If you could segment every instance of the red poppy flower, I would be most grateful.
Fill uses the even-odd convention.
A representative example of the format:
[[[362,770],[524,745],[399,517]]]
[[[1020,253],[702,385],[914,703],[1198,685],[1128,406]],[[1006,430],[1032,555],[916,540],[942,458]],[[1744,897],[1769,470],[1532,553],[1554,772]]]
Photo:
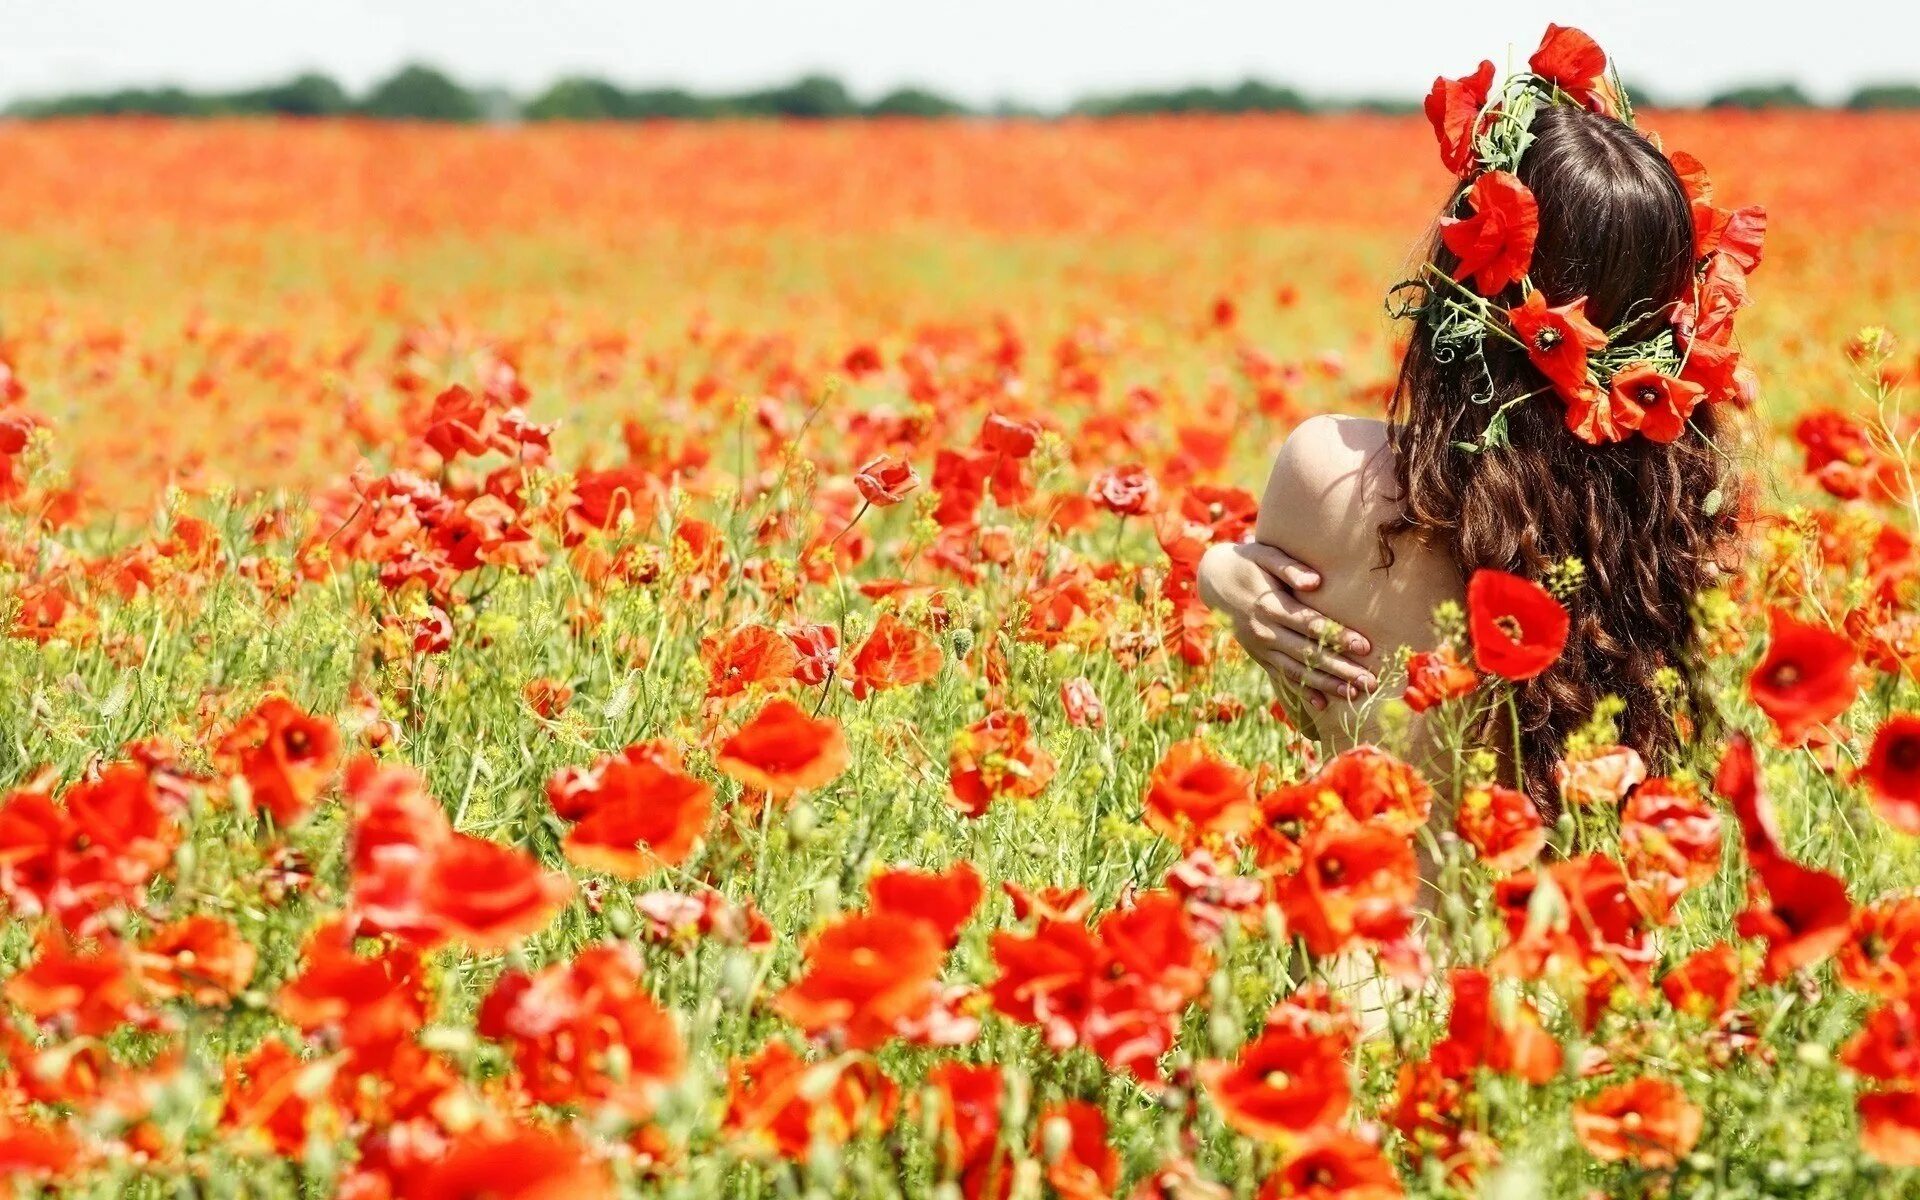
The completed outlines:
[[[363,955],[355,952],[351,930],[345,920],[331,920],[316,928],[303,945],[304,968],[282,986],[275,1003],[279,1015],[302,1031],[347,1049],[363,1061],[384,1065],[393,1059],[400,1044],[411,1043],[428,1017],[428,1000],[419,953],[405,946],[390,944],[379,954]]]
[[[1476,163],[1473,142],[1478,126],[1480,113],[1489,98],[1495,67],[1491,62],[1483,60],[1476,72],[1460,79],[1437,78],[1424,104],[1424,111],[1438,141],[1441,159],[1446,168],[1457,176],[1470,176]]]
[[[815,1142],[837,1147],[867,1129],[880,1129],[891,1125],[898,1102],[898,1088],[869,1058],[810,1065],[785,1042],[775,1039],[751,1056],[729,1062],[728,1105],[722,1128],[728,1135],[764,1144],[789,1160],[805,1162]]]
[[[1605,76],[1607,65],[1606,53],[1585,33],[1577,29],[1549,24],[1538,49],[1529,59],[1529,70],[1588,108],[1611,115],[1616,115],[1617,107]]]
[[[1588,320],[1585,313],[1586,297],[1581,297],[1561,306],[1548,306],[1544,293],[1535,288],[1521,305],[1510,309],[1506,315],[1516,335],[1524,343],[1529,360],[1564,400],[1571,401],[1589,396],[1595,388],[1588,376],[1588,353],[1606,347],[1607,335]]]
[[[550,1105],[611,1105],[635,1120],[652,1114],[659,1091],[677,1081],[685,1066],[685,1054],[674,1019],[652,999],[641,979],[637,954],[626,946],[599,945],[584,949],[569,961],[552,964],[533,974],[513,969],[500,976],[479,1008],[474,1028],[483,1036],[501,1041],[511,1049],[514,1065],[533,1100]]]
[[[1467,594],[1469,634],[1479,669],[1512,681],[1530,680],[1550,667],[1560,657],[1569,633],[1570,618],[1564,606],[1541,586],[1499,570],[1484,568],[1476,570],[1468,584]]]
[[[928,682],[938,675],[942,660],[940,647],[924,630],[904,624],[889,611],[881,616],[866,639],[854,654],[850,665],[854,696],[861,700],[874,691]]]
[[[969,861],[960,860],[941,873],[902,868],[888,868],[869,879],[868,890],[873,913],[890,913],[918,919],[931,925],[950,948],[982,899],[984,889],[979,873]]]
[[[457,832],[434,855],[421,886],[420,902],[444,935],[475,950],[505,950],[543,927],[572,895],[573,887],[566,876],[545,870],[527,851]]]
[[[340,761],[341,742],[333,722],[309,715],[284,697],[275,696],[265,699],[225,737],[218,752],[247,781],[254,806],[269,813],[280,826],[290,826],[304,816]]]
[[[1302,865],[1296,873],[1276,882],[1276,897],[1287,916],[1290,928],[1304,940],[1310,953],[1323,956],[1339,953],[1358,939],[1384,943],[1403,935],[1411,924],[1419,883],[1419,867],[1411,836],[1375,825],[1334,824],[1310,834],[1302,846]]]
[[[838,777],[848,764],[848,750],[840,724],[830,717],[813,718],[789,699],[776,696],[721,745],[714,758],[719,770],[749,787],[761,789],[780,799],[802,790],[821,786]]]
[[[999,710],[955,735],[950,755],[950,785],[954,807],[969,817],[981,817],[995,800],[1002,797],[1027,798],[1039,795],[1053,778],[1056,766],[1053,758],[1032,739],[1026,715]]]
[[[297,1157],[305,1147],[310,1122],[323,1104],[315,1102],[312,1088],[302,1085],[308,1066],[280,1038],[270,1036],[248,1055],[229,1059],[225,1067],[224,1105],[220,1123],[225,1128],[254,1131],[261,1135],[275,1154],[288,1158]]]
[[[84,1162],[80,1142],[64,1124],[38,1124],[19,1117],[0,1117],[0,1177],[24,1181],[66,1178],[75,1173]]]
[[[1661,979],[1661,990],[1676,1009],[1702,1019],[1716,1022],[1732,1009],[1744,987],[1739,950],[1729,943],[1719,942],[1694,952]]]
[[[258,953],[230,921],[196,913],[154,928],[142,939],[135,963],[147,991],[162,997],[186,997],[202,1007],[222,1007],[244,989],[252,977]]]
[[[1920,1002],[1911,997],[1901,997],[1886,1001],[1869,1012],[1858,1030],[1843,1046],[1838,1057],[1842,1065],[1863,1076],[1881,1082],[1904,1084],[1920,1077]]]
[[[773,1007],[785,1018],[812,1035],[834,1034],[855,1050],[875,1047],[894,1035],[901,1023],[922,1016],[934,998],[933,985],[946,953],[937,927],[923,918],[891,912],[844,915],[815,934],[805,949],[806,965],[803,975],[778,996]]]
[[[1205,1061],[1196,1070],[1209,1096],[1228,1126],[1247,1136],[1267,1141],[1330,1128],[1343,1118],[1352,1096],[1345,1062],[1346,1039],[1338,1034],[1314,1033],[1282,1027],[1270,1027],[1243,1048],[1236,1062]]]
[[[1250,534],[1258,514],[1258,500],[1249,492],[1240,488],[1209,485],[1194,485],[1183,494],[1177,510],[1186,520],[1207,527],[1212,542],[1238,542]]]
[[[1559,1041],[1545,1030],[1536,1006],[1523,997],[1510,997],[1511,1003],[1495,1004],[1492,977],[1480,968],[1455,968],[1447,974],[1453,998],[1446,1038],[1433,1052],[1436,1056],[1452,1054],[1537,1085],[1547,1084],[1561,1073],[1565,1053]]]
[[[700,656],[709,673],[708,698],[723,698],[739,694],[754,686],[776,688],[792,679],[799,662],[799,656],[790,640],[771,627],[749,623],[722,635],[711,636],[701,641]]]
[[[45,925],[35,937],[35,953],[31,962],[8,978],[0,994],[29,1017],[42,1022],[58,1019],[80,1037],[100,1037],[138,1015],[131,964],[120,943],[106,936],[85,947],[71,942],[65,930]]]
[[[793,672],[793,678],[804,685],[819,686],[837,671],[839,660],[839,635],[837,626],[814,623],[789,627],[782,631],[798,655],[798,662]]]
[[[1685,430],[1686,423],[1705,392],[1699,384],[1665,375],[1648,364],[1633,364],[1613,375],[1609,390],[1611,424],[1591,421],[1576,426],[1569,409],[1569,428],[1588,442],[1618,441],[1634,430],[1656,442],[1664,444],[1676,441]]]
[[[989,1063],[975,1065],[948,1061],[939,1063],[927,1072],[926,1085],[938,1099],[938,1123],[943,1135],[937,1150],[951,1172],[961,1172],[984,1165],[981,1160],[998,1157],[1000,1171],[1011,1172],[1011,1160],[997,1151],[1005,1080],[999,1066]]]
[[[1119,1182],[1122,1164],[1119,1156],[1107,1143],[1107,1123],[1099,1108],[1083,1100],[1066,1100],[1051,1105],[1039,1113],[1033,1147],[1034,1156],[1045,1163],[1046,1181],[1060,1200],[1107,1200]],[[1064,1138],[1054,1131],[1065,1128]]]
[[[1477,688],[1479,680],[1473,669],[1460,662],[1449,646],[1438,650],[1417,652],[1409,658],[1407,666],[1407,683],[1402,699],[1413,712],[1420,713],[1447,701],[1470,694]]]
[[[1780,609],[1769,610],[1770,635],[1767,653],[1747,679],[1748,693],[1756,705],[1772,720],[1784,744],[1799,745],[1813,728],[1836,718],[1852,704],[1858,689],[1854,673],[1858,653],[1850,640],[1826,628],[1800,621]]]
[[[1397,1200],[1405,1194],[1392,1163],[1375,1143],[1343,1131],[1331,1131],[1310,1136],[1293,1146],[1285,1162],[1262,1186],[1256,1200]]]
[[[1855,911],[1847,939],[1835,953],[1836,977],[1846,987],[1891,998],[1920,994],[1920,897],[1908,896],[1880,900]]]
[[[1492,297],[1527,275],[1539,227],[1539,215],[1535,198],[1517,176],[1505,171],[1491,171],[1477,178],[1465,195],[1472,214],[1466,218],[1445,217],[1441,223],[1441,237],[1446,248],[1460,259],[1451,276],[1462,282],[1471,276],[1480,295]]]
[[[1920,715],[1902,712],[1891,714],[1877,732],[1866,763],[1859,775],[1866,780],[1875,810],[1889,824],[1905,833],[1920,833]]]
[[[1212,969],[1212,956],[1195,935],[1194,923],[1180,897],[1169,891],[1157,890],[1141,894],[1131,905],[1113,910],[1100,923],[1097,934],[1103,947],[1112,954],[1114,965],[1109,974],[1130,976],[1148,995],[1140,997],[1158,1011],[1177,1011],[1202,990]]]
[[[1563,804],[1579,808],[1611,808],[1621,803],[1632,790],[1647,779],[1648,773],[1643,759],[1633,747],[1621,746],[1604,747],[1586,746],[1569,752],[1554,768],[1555,783]]]
[[[854,476],[854,482],[860,493],[869,504],[876,506],[890,506],[899,503],[919,486],[921,480],[912,465],[904,459],[894,455],[880,455],[862,466]]]
[[[1736,917],[1736,928],[1742,936],[1763,938],[1767,943],[1765,978],[1775,982],[1800,969],[1822,961],[1846,943],[1852,920],[1852,907],[1843,880],[1832,873],[1771,855],[1750,856],[1755,879],[1750,880],[1749,906]]]
[[[1649,1076],[1610,1086],[1573,1106],[1573,1124],[1576,1137],[1592,1155],[1604,1162],[1630,1161],[1647,1168],[1671,1168],[1697,1144],[1704,1122],[1702,1111],[1688,1100],[1684,1091],[1675,1084]]]
[[[496,1200],[611,1200],[617,1194],[608,1168],[570,1133],[518,1127],[503,1133],[488,1132],[482,1126],[452,1137],[427,1166],[408,1178],[403,1194],[414,1200],[468,1200],[483,1196]]]
[[[1145,800],[1146,825],[1187,849],[1208,835],[1243,832],[1251,826],[1254,812],[1251,776],[1239,767],[1217,756],[1207,744],[1193,739],[1176,743],[1151,772]]]
[[[1120,516],[1139,515],[1153,510],[1158,499],[1158,485],[1146,468],[1138,464],[1129,464],[1104,471],[1093,480],[1089,490],[1089,497],[1101,507]]]
[[[1920,1090],[1904,1087],[1863,1093],[1856,1098],[1856,1109],[1859,1120],[1861,1149],[1878,1162],[1891,1167],[1920,1167]]]
[[[636,768],[616,766],[607,772],[610,778],[599,804],[568,833],[562,847],[569,861],[626,879],[638,879],[657,870],[684,862],[698,843],[710,820],[713,789],[708,783],[682,773],[662,771],[645,766]]]
[[[1468,792],[1462,799],[1456,814],[1456,830],[1473,848],[1490,869],[1499,872],[1518,871],[1534,862],[1547,843],[1547,830],[1538,809],[1526,794],[1504,786],[1493,785]]]

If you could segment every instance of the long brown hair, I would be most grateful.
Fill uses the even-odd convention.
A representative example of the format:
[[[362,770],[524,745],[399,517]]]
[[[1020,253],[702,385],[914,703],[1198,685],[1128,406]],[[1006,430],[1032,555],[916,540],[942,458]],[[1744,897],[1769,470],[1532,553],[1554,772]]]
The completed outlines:
[[[1402,512],[1379,529],[1384,560],[1392,562],[1392,538],[1412,533],[1448,550],[1465,577],[1485,566],[1537,580],[1567,558],[1585,564],[1585,582],[1567,598],[1572,630],[1563,656],[1541,676],[1517,686],[1521,763],[1528,793],[1550,816],[1559,807],[1551,776],[1568,734],[1588,721],[1604,696],[1621,700],[1620,734],[1657,772],[1677,748],[1676,722],[1656,677],[1663,667],[1677,671],[1694,722],[1712,720],[1701,674],[1693,611],[1696,595],[1711,583],[1735,536],[1732,480],[1713,406],[1701,406],[1678,441],[1662,445],[1640,436],[1602,447],[1582,442],[1566,429],[1564,407],[1549,391],[1508,410],[1509,444],[1470,452],[1503,402],[1547,386],[1521,351],[1487,340],[1484,363],[1436,354],[1424,316],[1417,321],[1393,395],[1391,441]],[[1689,203],[1678,176],[1659,148],[1622,122],[1566,105],[1538,112],[1517,173],[1538,200],[1540,223],[1530,276],[1552,305],[1585,296],[1587,315],[1602,330],[1635,321],[1628,340],[1651,335],[1668,305],[1689,295],[1696,265]],[[1429,261],[1448,271],[1457,263],[1436,239]],[[1508,721],[1505,712],[1489,715],[1489,734]],[[1519,303],[1518,285],[1497,303]]]

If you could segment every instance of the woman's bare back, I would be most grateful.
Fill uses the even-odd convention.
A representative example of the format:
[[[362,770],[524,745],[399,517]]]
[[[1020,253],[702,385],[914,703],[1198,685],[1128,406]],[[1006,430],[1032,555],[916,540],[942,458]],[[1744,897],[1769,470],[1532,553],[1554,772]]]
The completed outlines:
[[[1392,565],[1382,567],[1377,530],[1399,511],[1388,425],[1380,420],[1329,415],[1309,418],[1295,429],[1277,454],[1261,503],[1255,538],[1312,565],[1323,581],[1312,593],[1312,605],[1329,618],[1363,634],[1371,650],[1360,658],[1386,686],[1377,695],[1396,695],[1402,683],[1390,672],[1400,646],[1425,650],[1433,646],[1432,615],[1438,605],[1464,596],[1463,580],[1449,554],[1412,536],[1396,539]],[[1378,739],[1378,702],[1372,695],[1349,700],[1336,697],[1319,712],[1297,705],[1296,719],[1334,749]]]

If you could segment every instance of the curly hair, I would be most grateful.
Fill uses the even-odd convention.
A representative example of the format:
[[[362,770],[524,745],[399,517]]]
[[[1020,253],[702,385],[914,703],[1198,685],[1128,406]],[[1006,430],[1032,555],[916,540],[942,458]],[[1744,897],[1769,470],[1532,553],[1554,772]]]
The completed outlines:
[[[1486,566],[1536,580],[1569,557],[1584,563],[1584,582],[1566,601],[1572,624],[1566,650],[1550,670],[1516,687],[1522,773],[1528,794],[1550,819],[1559,811],[1553,772],[1568,734],[1588,721],[1603,697],[1618,697],[1620,737],[1659,771],[1678,749],[1680,738],[1657,676],[1663,667],[1675,670],[1696,723],[1712,723],[1713,710],[1704,688],[1693,612],[1696,596],[1714,581],[1737,537],[1731,461],[1719,444],[1725,430],[1712,405],[1699,408],[1683,436],[1667,445],[1640,436],[1602,447],[1586,444],[1566,429],[1564,407],[1550,393],[1516,404],[1507,414],[1510,444],[1472,453],[1458,444],[1478,442],[1502,402],[1548,386],[1520,350],[1488,341],[1483,362],[1436,355],[1429,326],[1420,323],[1403,358],[1390,408],[1399,515],[1378,528],[1383,563],[1392,563],[1392,539],[1411,533],[1450,553],[1464,577]],[[1675,170],[1654,143],[1620,121],[1565,105],[1540,111],[1518,173],[1538,201],[1540,222],[1531,278],[1552,305],[1586,297],[1588,318],[1605,330],[1631,322],[1628,340],[1648,336],[1673,302],[1690,297],[1695,265],[1690,204]],[[1488,714],[1485,735],[1504,745],[1508,715]],[[1436,237],[1428,261],[1447,271],[1457,264]],[[1518,288],[1495,302],[1518,304]]]

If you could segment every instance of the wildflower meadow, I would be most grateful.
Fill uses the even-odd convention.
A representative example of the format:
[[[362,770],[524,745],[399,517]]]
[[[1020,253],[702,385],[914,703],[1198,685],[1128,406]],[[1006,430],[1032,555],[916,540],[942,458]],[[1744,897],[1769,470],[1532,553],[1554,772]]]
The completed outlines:
[[[1170,1197],[1894,1196],[1920,1194],[1920,510],[1912,397],[1920,375],[1920,120],[1904,114],[1650,112],[1642,124],[1713,165],[1705,209],[1767,206],[1740,342],[1759,396],[1742,416],[1740,508],[1747,555],[1698,605],[1719,720],[1674,705],[1687,753],[1663,776],[1617,745],[1606,705],[1568,747],[1554,822],[1513,789],[1491,748],[1453,738],[1444,770],[1417,769],[1394,740],[1334,755],[1302,737],[1193,586],[1206,547],[1250,536],[1262,474],[1290,427],[1321,410],[1381,411],[1403,337],[1382,308],[1451,186],[1418,115],[485,126],[115,119],[0,124],[0,1173],[19,1194],[85,1197]],[[1570,563],[1545,588],[1476,587],[1377,700],[1389,733],[1416,708],[1443,730],[1500,699],[1581,570]]]

